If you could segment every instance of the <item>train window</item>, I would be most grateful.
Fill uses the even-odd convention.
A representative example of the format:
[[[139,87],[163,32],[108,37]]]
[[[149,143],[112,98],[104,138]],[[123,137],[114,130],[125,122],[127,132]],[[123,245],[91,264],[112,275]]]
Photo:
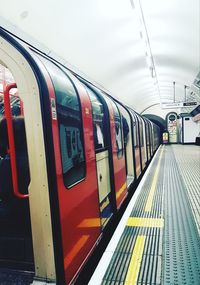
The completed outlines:
[[[133,141],[135,148],[137,145],[137,137],[136,124],[135,119],[132,115],[133,123]]]
[[[133,125],[133,133],[134,145],[135,147],[139,147],[139,142],[138,131],[138,127],[137,120],[134,113],[131,111],[132,115]]]
[[[115,103],[112,100],[112,104],[114,111],[115,128],[116,135],[116,139],[117,151],[118,159],[122,157],[123,155],[123,146],[122,135],[122,131],[121,116],[119,111]]]
[[[139,125],[140,139],[140,145],[141,147],[144,146],[144,141],[143,132],[143,128],[142,119],[138,116]]]
[[[87,89],[91,102],[92,106],[93,124],[94,132],[94,136],[95,150],[98,151],[99,151],[105,148],[106,146],[106,139],[105,132],[106,134],[104,119],[104,109],[103,105],[100,101],[98,97],[88,88]]]
[[[64,184],[67,188],[71,187],[75,184],[80,181],[85,177],[86,169],[83,135],[82,118],[81,108],[78,96],[76,91],[73,85],[65,72],[51,62],[45,60],[45,64],[51,77],[54,86],[56,99],[56,106],[58,119],[60,139],[60,143],[62,164],[62,168]]]

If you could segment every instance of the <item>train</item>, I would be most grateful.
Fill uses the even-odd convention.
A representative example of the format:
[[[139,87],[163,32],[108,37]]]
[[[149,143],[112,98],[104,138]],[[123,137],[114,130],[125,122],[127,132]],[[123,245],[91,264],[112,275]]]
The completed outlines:
[[[20,206],[7,214],[3,213],[9,205],[9,199],[4,201],[3,191],[0,183],[0,211],[1,215],[0,252],[0,267],[12,270],[31,272],[32,284],[39,282],[51,282],[51,284],[74,284],[78,276],[103,237],[105,231],[112,223],[113,219],[122,206],[130,192],[134,191],[132,185],[138,181],[160,144],[160,131],[159,127],[118,100],[105,91],[67,67],[0,27],[0,62],[11,71],[15,82],[5,85],[1,100],[1,119],[6,119],[8,141],[7,154],[0,160],[0,173],[5,157],[9,162],[9,169],[11,173],[5,184],[11,184],[13,201]],[[23,177],[18,161],[16,141],[17,131],[14,121],[18,117],[23,118],[24,124],[28,174],[27,185],[23,186]],[[17,88],[17,95],[10,94],[13,88]],[[2,128],[0,126],[0,146]],[[19,132],[18,137],[24,138]]]

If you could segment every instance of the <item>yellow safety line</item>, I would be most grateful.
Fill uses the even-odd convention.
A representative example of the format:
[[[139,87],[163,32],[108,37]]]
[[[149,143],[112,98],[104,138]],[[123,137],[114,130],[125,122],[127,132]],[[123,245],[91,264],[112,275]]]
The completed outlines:
[[[164,219],[160,218],[149,218],[133,217],[129,217],[127,222],[126,226],[135,227],[150,227],[163,228],[164,226]]]
[[[132,255],[128,270],[125,281],[125,284],[134,285],[136,284],[138,277],[140,266],[144,249],[145,242],[146,236],[142,236],[142,235],[137,237],[133,252],[132,251]]]
[[[160,166],[163,150],[163,148],[162,148],[159,159],[158,163],[153,179],[150,191],[148,197],[146,204],[145,209],[144,211],[146,212],[150,212],[152,207],[153,199],[156,189],[156,185],[157,183],[158,177]]]

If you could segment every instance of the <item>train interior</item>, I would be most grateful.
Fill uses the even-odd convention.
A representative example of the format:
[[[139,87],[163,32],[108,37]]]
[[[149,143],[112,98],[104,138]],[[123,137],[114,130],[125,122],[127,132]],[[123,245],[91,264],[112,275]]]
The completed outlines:
[[[18,186],[18,190],[22,197],[17,197],[15,193],[9,190],[13,187],[9,184],[12,183],[11,171],[10,150],[8,140],[7,128],[1,123],[1,128],[0,146],[1,144],[0,171],[1,182],[0,189],[0,213],[0,225],[1,229],[0,234],[0,266],[3,268],[33,272],[34,270],[34,263],[32,237],[30,215],[29,199],[26,194],[28,194],[28,186],[30,182],[29,166],[28,159],[26,136],[24,122],[23,102],[17,89],[13,88],[8,91],[10,95],[9,98],[10,110],[13,120],[13,131],[15,148]],[[16,82],[12,74],[8,68],[1,66],[6,76],[6,84],[12,84]],[[1,88],[0,98],[1,102],[0,109],[0,113],[1,121],[5,114],[5,102],[3,88]]]

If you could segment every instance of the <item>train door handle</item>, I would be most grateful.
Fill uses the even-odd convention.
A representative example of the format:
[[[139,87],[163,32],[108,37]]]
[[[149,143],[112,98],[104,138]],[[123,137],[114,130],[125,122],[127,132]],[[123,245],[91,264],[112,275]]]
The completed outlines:
[[[100,183],[102,180],[102,174],[99,175]]]
[[[15,143],[14,138],[14,134],[12,118],[12,114],[10,104],[10,99],[9,92],[12,88],[16,88],[17,87],[15,83],[13,83],[6,86],[4,86],[4,92],[3,90],[4,96],[4,104],[5,116],[7,124],[8,134],[8,139],[10,154],[11,171],[13,186],[14,195],[21,199],[30,197],[29,196],[29,194],[23,194],[19,192],[18,179],[17,169],[16,156]]]

